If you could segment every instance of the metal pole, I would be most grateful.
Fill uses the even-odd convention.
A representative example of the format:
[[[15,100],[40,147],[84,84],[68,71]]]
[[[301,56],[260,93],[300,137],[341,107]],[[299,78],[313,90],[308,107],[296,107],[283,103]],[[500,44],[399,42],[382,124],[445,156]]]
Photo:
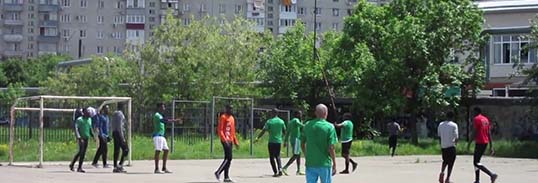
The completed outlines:
[[[288,141],[284,142],[285,143],[287,144],[286,149],[286,154],[289,158],[289,138]],[[288,125],[291,120],[291,115],[289,109],[287,112],[287,120],[288,124],[287,122]],[[286,129],[286,133],[289,133],[289,130],[287,130]],[[289,126],[286,126],[287,128],[288,129]]]
[[[172,123],[171,136],[171,152],[174,152],[174,147],[175,131],[175,123]],[[175,101],[173,101],[172,104],[172,119],[176,119],[175,116]]]
[[[13,161],[14,157],[13,157],[14,139],[14,134],[15,116],[15,107],[14,107],[16,104],[11,107],[10,116],[10,122],[9,139],[9,164],[10,166],[13,165]]]
[[[128,166],[132,166],[132,154],[133,150],[132,141],[132,101],[130,98],[128,101],[128,107],[127,111],[128,117],[128,140],[130,151],[129,149],[128,160]]]
[[[314,31],[313,48],[313,59],[314,63],[316,62],[317,52],[316,46],[317,36],[317,12],[318,14],[317,7],[317,0],[314,0]]]
[[[250,117],[249,122],[250,120],[250,128],[251,126],[250,133],[250,153],[251,157],[252,157],[254,153],[253,152],[253,144],[254,140],[253,142],[254,130],[253,122],[254,106],[254,99],[251,99]]]
[[[211,129],[210,134],[211,132],[210,143],[210,156],[213,157],[214,136],[214,131],[215,115],[215,97],[213,96],[212,100],[212,104],[211,121]]]
[[[42,168],[43,164],[43,150],[44,132],[44,110],[43,112],[44,104],[44,99],[42,98],[40,98],[40,112],[39,117],[40,129],[39,146],[39,165],[36,167],[41,168]]]

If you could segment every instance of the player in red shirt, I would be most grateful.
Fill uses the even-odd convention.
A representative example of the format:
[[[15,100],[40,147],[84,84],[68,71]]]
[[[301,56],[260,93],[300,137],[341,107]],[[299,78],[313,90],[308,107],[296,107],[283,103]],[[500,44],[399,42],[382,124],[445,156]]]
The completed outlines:
[[[473,121],[474,131],[474,139],[476,143],[474,152],[473,163],[475,167],[475,183],[480,183],[480,171],[482,171],[490,176],[491,182],[494,183],[498,176],[497,174],[490,171],[484,165],[480,163],[481,158],[485,151],[489,143],[490,145],[490,150],[492,157],[495,152],[493,146],[493,141],[491,137],[490,130],[491,125],[490,121],[487,117],[483,115],[480,108],[476,107],[474,110],[475,116]],[[470,146],[470,142],[469,144],[468,148]]]
[[[236,148],[239,148],[239,144],[236,136],[235,129],[235,120],[232,113],[232,109],[233,109],[231,105],[225,105],[225,113],[221,114],[219,120],[217,132],[223,146],[225,156],[222,163],[214,174],[216,179],[220,181],[220,176],[223,171],[225,176],[224,182],[233,182],[229,176],[229,169],[231,164],[232,158],[232,143],[236,145]]]

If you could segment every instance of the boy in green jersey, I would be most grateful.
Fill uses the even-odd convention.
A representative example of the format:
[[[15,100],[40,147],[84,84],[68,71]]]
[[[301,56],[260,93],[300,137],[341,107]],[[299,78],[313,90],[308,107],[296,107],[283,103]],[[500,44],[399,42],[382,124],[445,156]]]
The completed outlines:
[[[353,139],[353,123],[351,120],[351,113],[345,113],[343,116],[343,122],[335,125],[336,128],[341,128],[341,135],[340,139],[342,146],[342,150],[341,154],[343,158],[344,156],[345,162],[345,169],[339,174],[349,174],[349,164],[351,161],[352,167],[352,171],[356,170],[358,164],[349,157],[350,155],[350,151]]]
[[[74,172],[74,163],[78,160],[79,163],[78,166],[77,172],[84,173],[86,172],[82,169],[82,167],[86,152],[89,138],[93,136],[92,131],[92,121],[90,115],[90,113],[87,108],[84,108],[82,112],[83,112],[83,116],[80,117],[76,119],[75,124],[75,133],[76,135],[79,148],[78,152],[77,152],[69,166],[70,170]]]
[[[293,155],[289,160],[285,166],[283,167],[282,172],[286,175],[288,175],[287,170],[288,166],[289,167],[295,160],[297,165],[297,170],[296,174],[299,175],[304,175],[304,173],[300,171],[300,159],[301,149],[300,144],[301,146],[300,138],[302,130],[304,126],[302,122],[301,123],[302,117],[302,111],[298,110],[294,112],[294,118],[289,121],[287,128],[289,132],[286,134],[284,142],[284,146],[286,147],[287,145],[288,139],[290,143],[290,147],[292,148]]]
[[[158,111],[154,114],[153,119],[154,126],[153,139],[154,144],[155,148],[155,154],[154,159],[155,163],[155,167],[154,174],[169,173],[173,173],[167,169],[166,165],[168,158],[169,150],[165,136],[165,124],[173,122],[180,122],[181,125],[183,123],[176,119],[166,119],[163,114],[166,110],[164,103],[157,103],[157,109]],[[161,151],[163,151],[163,160],[162,173],[159,169],[158,162],[159,164],[159,156]]]
[[[262,131],[256,139],[256,141],[263,136],[266,131],[268,131],[269,135],[268,148],[270,156],[270,162],[274,175],[272,176],[277,177],[282,176],[282,170],[280,154],[283,134],[285,134],[286,128],[284,121],[278,117],[278,109],[274,108],[270,114],[274,117],[267,121]],[[274,164],[276,160],[276,165]]]

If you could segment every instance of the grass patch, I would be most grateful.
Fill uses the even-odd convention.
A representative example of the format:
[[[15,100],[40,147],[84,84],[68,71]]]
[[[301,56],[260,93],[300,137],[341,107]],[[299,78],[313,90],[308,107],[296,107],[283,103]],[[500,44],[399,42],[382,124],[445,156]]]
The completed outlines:
[[[221,158],[223,153],[222,147],[219,140],[214,140],[214,157],[210,156],[210,140],[191,141],[190,139],[185,139],[177,138],[175,145],[175,152],[170,154],[170,159],[200,159]],[[496,155],[502,157],[525,158],[538,158],[538,142],[499,140],[495,142]],[[440,150],[438,140],[430,139],[421,139],[418,145],[412,145],[408,140],[400,140],[396,151],[398,155],[440,155]],[[60,142],[46,142],[44,150],[44,161],[66,161],[70,160],[77,150],[77,145],[75,140]],[[388,143],[385,138],[381,138],[374,140],[354,140],[351,152],[352,156],[368,156],[389,155]],[[25,141],[16,141],[14,150],[16,162],[25,161],[38,161],[38,140],[27,140]],[[153,148],[152,138],[147,136],[134,136],[132,144],[133,160],[145,160],[152,159],[154,151]],[[253,156],[250,156],[250,145],[248,140],[240,140],[240,149],[234,149],[234,157],[241,158],[266,158],[268,157],[266,140],[260,140],[260,142],[253,144]],[[473,146],[468,150],[466,141],[458,144],[457,148],[458,154],[472,154]],[[0,144],[0,161],[8,161],[8,148],[7,144]],[[92,160],[96,150],[94,141],[89,143],[86,160]],[[108,157],[112,158],[113,148],[112,143],[110,143]],[[338,155],[342,146],[337,145],[336,149]],[[286,148],[282,148],[283,156],[286,157]],[[418,163],[421,160],[417,159]]]

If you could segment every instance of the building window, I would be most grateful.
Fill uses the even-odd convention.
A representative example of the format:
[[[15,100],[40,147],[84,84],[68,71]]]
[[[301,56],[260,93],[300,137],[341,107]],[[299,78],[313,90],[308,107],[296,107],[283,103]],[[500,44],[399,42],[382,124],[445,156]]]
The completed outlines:
[[[353,9],[348,9],[347,12],[348,16],[351,16],[353,13]]]
[[[156,20],[156,18],[154,17],[149,17],[148,21],[151,22],[155,22]]]
[[[306,10],[307,9],[303,7],[299,7],[298,12],[299,15],[305,15]]]
[[[267,9],[269,12],[273,12],[274,10],[273,6],[268,6]]]
[[[28,49],[31,49],[29,50],[34,49],[34,44],[30,43],[28,45]]]
[[[511,64],[519,62],[523,64],[528,63],[535,63],[537,55],[536,53],[536,49],[528,49],[530,42],[527,36],[521,35],[492,35],[493,43],[493,60],[494,64]]]
[[[87,0],[80,0],[80,7],[82,8],[86,8],[87,6]]]
[[[60,21],[63,23],[69,23],[70,21],[70,15],[69,14],[65,14],[61,16]]]
[[[70,32],[69,29],[63,29],[62,32],[62,37],[67,38],[71,37],[70,36]]]
[[[339,9],[335,8],[332,9],[333,16],[339,16]]]
[[[183,11],[190,11],[190,4],[188,3],[184,3],[183,6]]]
[[[130,23],[141,24],[145,23],[145,16],[143,15],[127,15],[127,23]]]
[[[267,21],[267,25],[269,26],[273,26],[273,21]]]
[[[190,25],[191,21],[190,18],[183,18],[183,24],[186,26]]]
[[[28,28],[28,32],[29,34],[33,34],[34,33],[34,29],[32,28]]]
[[[315,14],[318,16],[320,16],[322,13],[322,9],[320,8],[316,8],[315,10]]]
[[[123,3],[121,2],[117,2],[116,5],[116,9],[123,9]]]
[[[226,13],[226,9],[225,4],[219,4],[219,13]]]
[[[61,2],[61,6],[66,7],[70,7],[71,5],[71,0],[62,0]]]
[[[57,28],[53,27],[41,27],[40,30],[40,35],[43,36],[58,36]]]
[[[338,30],[339,27],[339,23],[334,23],[333,22],[332,27],[334,30]]]
[[[105,7],[105,2],[102,0],[100,0],[98,3],[98,8],[102,8],[101,9]]]
[[[97,34],[97,39],[103,39],[104,37],[104,33],[102,31],[98,31]]]
[[[85,38],[86,36],[86,30],[80,30],[80,38]]]
[[[97,46],[97,50],[96,53],[99,54],[103,54],[103,46]]]
[[[149,7],[155,8],[154,7],[156,6],[155,2],[151,2],[149,3]]]
[[[235,8],[235,14],[240,14],[242,11],[242,6],[240,5],[236,5]]]
[[[282,12],[296,12],[296,8],[297,9],[295,5],[292,5],[288,6],[280,6],[281,13]]]
[[[339,2],[339,0],[333,0],[333,2]]]
[[[97,23],[99,24],[103,24],[104,20],[104,16],[98,16],[97,19]]]
[[[34,11],[34,6],[28,6],[28,11]]]
[[[206,5],[203,3],[201,3],[200,6],[200,12],[206,12],[207,10],[206,9]]]
[[[295,19],[281,19],[280,22],[280,24],[278,25],[286,27],[290,27],[295,25],[296,21]]]
[[[145,6],[145,0],[127,0],[127,8],[144,8]]]

